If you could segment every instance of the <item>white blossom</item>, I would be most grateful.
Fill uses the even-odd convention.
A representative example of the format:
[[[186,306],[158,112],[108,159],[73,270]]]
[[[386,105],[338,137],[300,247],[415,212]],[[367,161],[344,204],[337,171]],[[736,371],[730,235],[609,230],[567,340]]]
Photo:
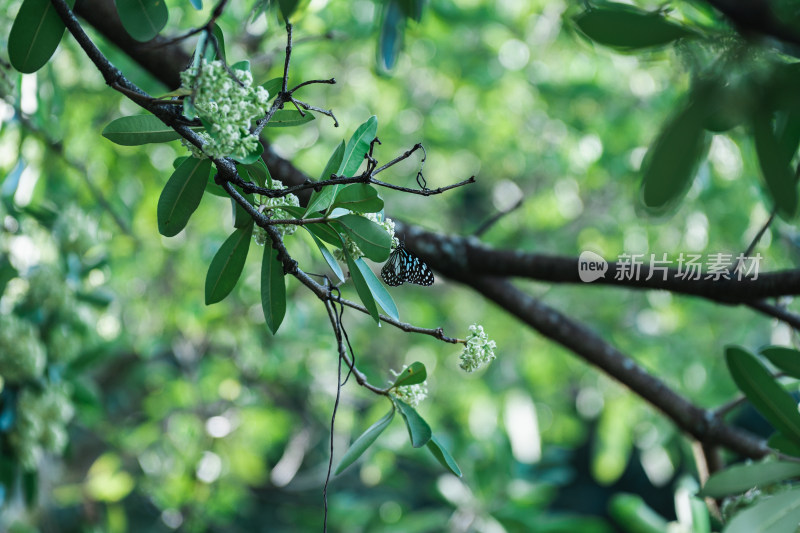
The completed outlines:
[[[496,348],[496,344],[494,340],[489,340],[488,336],[481,325],[474,324],[469,327],[470,333],[466,340],[465,346],[460,356],[461,361],[459,366],[467,372],[474,372],[495,359],[494,349]]]

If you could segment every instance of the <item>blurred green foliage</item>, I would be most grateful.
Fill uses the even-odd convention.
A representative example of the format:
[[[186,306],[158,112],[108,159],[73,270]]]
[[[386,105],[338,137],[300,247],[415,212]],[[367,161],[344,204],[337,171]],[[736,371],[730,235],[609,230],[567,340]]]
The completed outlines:
[[[46,358],[23,385],[4,375],[3,406],[17,386],[36,391],[69,390],[74,408],[65,455],[49,454],[35,462],[39,511],[29,511],[10,487],[30,486],[30,467],[0,460],[6,505],[0,529],[55,531],[307,531],[321,526],[321,490],[328,464],[328,433],[336,383],[336,348],[323,306],[288,276],[286,317],[276,337],[265,326],[259,298],[259,254],[249,254],[241,280],[226,300],[206,307],[202,294],[208,265],[233,227],[229,200],[206,196],[184,232],[169,240],[158,235],[157,203],[176,157],[186,155],[179,143],[127,148],[108,143],[99,133],[114,119],[139,112],[132,103],[109,89],[72,39],[65,38],[51,62],[33,76],[4,71],[0,161],[4,186],[0,245],[0,324],[19,319]],[[594,43],[583,7],[562,1],[432,0],[416,18],[413,2],[389,2],[412,18],[388,20],[379,1],[279,3],[286,13],[296,8],[292,81],[336,77],[336,86],[307,86],[302,98],[337,114],[342,129],[321,118],[296,129],[266,130],[273,149],[311,176],[319,176],[342,138],[373,114],[380,118],[378,157],[387,161],[422,140],[429,154],[424,173],[431,189],[475,175],[478,183],[431,199],[382,191],[387,215],[437,231],[468,235],[489,217],[524,197],[524,206],[498,221],[482,238],[492,246],[574,256],[588,248],[610,259],[621,253],[737,253],[745,249],[771,212],[770,185],[761,185],[760,148],[747,126],[786,58],[744,42],[702,3],[673,5],[667,35],[697,35],[671,46],[606,48]],[[605,514],[613,492],[637,492],[656,512],[674,520],[673,489],[680,474],[694,475],[689,447],[669,423],[619,385],[459,286],[440,278],[432,288],[402,286],[391,291],[403,320],[462,338],[478,322],[497,343],[497,360],[484,372],[466,375],[458,367],[458,348],[375,324],[366,316],[346,311],[344,318],[359,368],[376,384],[390,384],[393,370],[420,360],[427,367],[429,398],[418,409],[459,464],[464,478],[447,473],[430,454],[411,448],[403,425],[393,423],[359,461],[332,482],[329,492],[330,524],[334,531],[610,531],[620,526]],[[599,331],[603,337],[702,407],[719,406],[737,391],[723,361],[723,345],[760,346],[788,341],[787,330],[746,310],[663,293],[521,282],[519,286]],[[659,218],[647,218],[639,208],[642,169],[665,123],[686,112],[704,144],[668,200],[686,194]],[[230,2],[219,22],[230,62],[248,59],[257,84],[281,75],[285,31],[271,10],[250,21],[251,2]],[[334,439],[337,463],[353,439],[386,413],[386,403],[351,383],[343,390]],[[768,230],[758,247],[764,271],[789,267],[797,261],[797,232],[788,217]],[[100,37],[102,51],[132,80],[155,95],[169,91]],[[210,10],[171,0],[166,35],[206,22]],[[289,252],[309,271],[328,272],[306,231],[286,239]],[[419,162],[412,158],[387,171],[384,180],[412,187]],[[0,37],[5,42],[20,1],[1,0]],[[704,116],[691,115],[699,80],[710,79],[716,96],[701,104]],[[58,452],[63,437],[38,433],[42,451]],[[645,508],[637,501],[616,498],[615,513]],[[58,433],[70,413],[58,413],[48,431]],[[62,283],[38,283],[37,272],[50,272]],[[0,412],[1,445],[12,444]],[[403,51],[390,39],[402,24]],[[30,124],[15,119],[12,104],[20,106]],[[350,283],[343,296],[357,299]]]

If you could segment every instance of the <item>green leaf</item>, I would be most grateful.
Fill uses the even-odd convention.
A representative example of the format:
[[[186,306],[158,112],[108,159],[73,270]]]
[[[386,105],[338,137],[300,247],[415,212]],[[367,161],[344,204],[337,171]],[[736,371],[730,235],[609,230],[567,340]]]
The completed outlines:
[[[24,0],[18,11],[10,31],[8,39],[8,54],[11,65],[21,73],[33,73],[46,64],[55,51],[65,31],[65,26],[50,0]],[[70,8],[74,7],[75,0],[66,0]]]
[[[249,60],[241,60],[231,65],[231,70],[234,70],[245,71],[249,73],[251,71],[250,64]]]
[[[800,351],[785,347],[772,346],[761,349],[760,352],[775,366],[793,378],[800,379]]]
[[[366,257],[376,262],[383,262],[390,256],[391,237],[383,227],[362,216],[352,214],[348,214],[334,219],[332,223],[334,227],[341,226],[348,235],[359,247]]]
[[[330,186],[322,188],[319,192],[313,191],[305,212],[306,215],[314,211],[323,211],[330,207],[334,199],[339,186]],[[345,150],[345,144],[343,140],[332,153],[321,175],[320,180],[328,180],[338,169],[342,162]]]
[[[223,61],[227,62],[226,55],[224,35],[221,28],[215,23],[212,29],[212,35],[217,41],[220,54]],[[216,49],[213,42],[209,42],[210,47],[214,48],[216,57]],[[201,2],[203,0],[195,0]]]
[[[346,145],[343,159],[336,174],[340,176],[353,176],[364,160],[365,156],[368,152],[370,144],[377,134],[377,117],[373,115],[366,122],[359,126]]]
[[[199,159],[192,157],[183,162],[173,173],[164,188],[158,201],[157,214],[159,232],[164,236],[171,237],[183,230],[192,214],[199,205],[206,186],[211,168],[211,161],[207,159]]]
[[[345,248],[343,248],[351,279],[362,302],[376,323],[380,324],[380,318],[376,303],[368,284],[359,268]]]
[[[130,36],[141,42],[151,41],[164,27],[168,20],[168,10],[164,0],[114,0],[123,26]]]
[[[737,385],[747,397],[752,404],[776,429],[796,443],[800,443],[800,414],[797,409],[797,403],[777,382],[766,369],[753,355],[738,347],[727,347],[726,352],[726,361],[730,372]]]
[[[574,20],[580,30],[592,40],[600,44],[625,50],[633,50],[666,45],[677,39],[695,35],[690,30],[667,20],[661,12],[651,13],[627,5],[608,3],[598,8],[593,8],[575,17]]]
[[[703,114],[695,106],[691,105],[672,119],[662,130],[658,138],[650,148],[645,158],[641,194],[645,208],[656,214],[664,213],[676,205],[689,189],[702,156],[707,148],[707,135],[702,126]]]
[[[414,362],[399,374],[392,385],[392,387],[406,386],[421,383],[425,381],[427,377],[425,366],[420,362]]]
[[[340,282],[345,282],[345,277],[337,261],[323,243],[310,231],[308,226],[304,226],[304,229],[308,230],[308,231],[326,262]]]
[[[722,533],[780,533],[796,531],[800,520],[800,486],[759,500],[751,506],[733,516],[724,529]]]
[[[391,71],[394,67],[402,47],[405,25],[405,15],[397,1],[392,0],[387,3],[384,11],[378,48],[378,65],[381,71]]]
[[[261,158],[253,163],[243,165],[246,170],[256,184],[261,187],[273,188],[272,178],[267,166]]]
[[[743,493],[755,487],[774,483],[794,477],[800,476],[800,464],[789,462],[766,462],[764,463],[738,464],[727,468],[710,476],[705,485],[698,494],[703,497],[711,497],[717,499],[730,495]]]
[[[360,213],[373,213],[380,212],[384,207],[384,201],[379,197],[376,189],[370,185],[361,183],[345,185],[338,194],[332,206],[334,208],[339,207]]]
[[[325,223],[323,224],[310,224],[303,226],[310,232],[321,240],[338,248],[342,248],[342,238],[330,224]]]
[[[277,110],[271,119],[265,126],[269,128],[286,127],[292,127],[305,124],[315,119],[315,116],[311,113],[305,110],[302,116],[299,111],[295,109],[284,109],[282,110]]]
[[[418,448],[426,444],[431,440],[432,434],[431,429],[414,408],[397,398],[393,397],[393,399],[405,421],[413,448]]]
[[[616,493],[611,499],[608,506],[609,514],[617,523],[625,525],[625,531],[640,533],[662,533],[667,531],[667,521],[646,504],[640,495],[625,493]]]
[[[375,441],[378,437],[389,425],[393,419],[395,412],[394,403],[391,410],[384,416],[373,424],[355,440],[345,453],[333,474],[338,475],[342,472],[360,457]]]
[[[399,321],[399,314],[394,301],[384,285],[376,276],[361,257],[354,261],[368,286],[377,303],[383,308],[387,315]]]
[[[253,219],[247,211],[237,202],[232,198],[231,198],[234,224],[234,228],[241,228],[253,222]],[[254,204],[254,199],[253,194],[246,194],[242,193],[243,197],[252,205]]]
[[[288,22],[290,17],[296,9],[299,2],[299,0],[278,0],[279,7],[284,20]]]
[[[152,143],[160,143],[180,139],[181,137],[177,132],[153,115],[136,115],[115,119],[104,128],[102,135],[116,144],[126,146],[134,146]],[[203,129],[200,127],[192,127],[196,131]]]
[[[786,157],[786,150],[782,149],[773,131],[771,124],[771,114],[761,112],[753,115],[753,134],[760,167],[769,193],[774,202],[779,214],[785,219],[791,218],[796,214],[798,205],[797,182],[793,173],[790,168],[790,157]]]
[[[275,335],[285,316],[286,304],[285,276],[282,263],[278,260],[278,251],[271,247],[271,243],[267,242],[264,247],[261,272],[261,301],[266,323],[271,332]]]
[[[270,100],[275,98],[279,92],[282,88],[283,77],[271,79],[261,85],[269,94]]]
[[[795,443],[779,432],[774,432],[766,442],[769,447],[782,453],[796,457],[800,457],[800,444]]]
[[[5,256],[0,257],[0,297],[2,297],[4,291],[6,286],[10,280],[18,276],[18,272],[14,266],[11,263],[7,256],[3,255]]]
[[[241,275],[248,253],[253,230],[253,223],[244,227],[236,229],[226,240],[219,249],[210,263],[205,284],[205,302],[207,306],[221,301],[232,291]]]
[[[428,449],[442,466],[443,466],[449,470],[458,477],[462,477],[462,473],[454,459],[442,444],[438,440],[435,436],[432,435],[430,440],[426,444]]]

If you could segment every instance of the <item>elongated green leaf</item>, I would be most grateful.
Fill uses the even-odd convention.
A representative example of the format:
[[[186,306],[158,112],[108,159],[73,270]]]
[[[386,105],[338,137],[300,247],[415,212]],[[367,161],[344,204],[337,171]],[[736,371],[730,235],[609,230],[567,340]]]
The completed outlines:
[[[345,185],[339,192],[333,204],[334,208],[339,207],[362,213],[373,213],[380,212],[384,206],[383,200],[379,197],[376,189],[368,184],[357,183],[355,184]]]
[[[157,215],[159,232],[163,235],[169,237],[176,235],[185,227],[190,217],[199,205],[206,186],[211,168],[211,161],[207,159],[199,159],[192,157],[184,161],[171,175],[160,196],[157,208]]]
[[[269,94],[269,99],[271,100],[275,98],[282,88],[282,82],[284,78],[280,77],[271,79],[265,82],[260,85],[265,89],[266,89]]]
[[[222,60],[227,62],[226,55],[224,35],[220,27],[215,23],[212,29],[212,33],[217,42],[217,47],[215,47],[213,42],[209,42],[209,46],[214,47],[216,52],[216,48],[219,48],[219,53]],[[201,2],[203,0],[196,0]]]
[[[368,153],[370,143],[376,137],[377,131],[377,117],[373,115],[366,122],[359,126],[356,131],[347,143],[342,161],[336,174],[340,176],[353,176],[364,160],[364,156]]]
[[[425,366],[420,362],[414,362],[400,373],[395,380],[392,387],[406,386],[421,383],[425,381],[427,377]]]
[[[753,505],[735,515],[723,530],[723,533],[783,533],[796,531],[800,520],[800,487],[796,487],[790,490],[759,500]]]
[[[579,29],[592,40],[603,45],[626,50],[632,50],[665,45],[677,39],[694,35],[690,30],[667,20],[661,12],[655,13],[649,13],[627,5],[609,3],[597,8],[593,8],[579,15],[574,19]]]
[[[413,448],[418,448],[428,443],[432,436],[431,428],[417,412],[414,408],[397,398],[393,399],[405,421]]]
[[[375,300],[386,313],[388,315],[396,320],[399,320],[399,314],[396,305],[388,291],[362,258],[358,258],[355,262],[368,286]]]
[[[766,442],[769,447],[782,453],[796,457],[800,457],[800,444],[795,443],[779,432],[774,432]]]
[[[271,188],[273,187],[271,175],[268,168],[262,159],[260,158],[252,164],[243,165],[246,170],[255,183],[261,187]]]
[[[168,10],[164,0],[114,0],[124,29],[135,39],[142,42],[150,41],[163,29],[168,20]]]
[[[46,64],[55,51],[64,33],[65,26],[49,0],[24,0],[19,10],[11,28],[8,39],[8,54],[11,65],[21,73],[31,73],[36,71]],[[74,7],[75,0],[66,0],[70,8]]]
[[[131,146],[172,141],[180,138],[180,135],[153,115],[136,115],[115,119],[104,128],[102,135],[116,144],[126,146]],[[193,130],[197,131],[203,129],[195,126]]]
[[[662,130],[658,138],[649,150],[645,159],[641,193],[645,208],[656,214],[664,213],[677,204],[689,189],[702,156],[707,148],[707,135],[702,126],[703,116],[696,106],[690,106],[670,121]]]
[[[776,381],[765,368],[753,355],[738,347],[727,347],[726,352],[726,362],[733,379],[752,404],[776,429],[796,443],[800,443],[800,414],[797,409],[797,403]]]
[[[778,368],[787,374],[797,379],[800,379],[800,351],[785,347],[772,346],[762,349],[761,352],[768,360]]]
[[[340,235],[329,224],[325,223],[326,224],[311,224],[304,226],[310,232],[323,241],[338,248],[342,248],[342,243]]]
[[[226,240],[219,249],[212,260],[208,270],[205,286],[205,302],[207,306],[221,301],[232,291],[241,275],[248,254],[253,228],[253,223],[244,227],[236,229]]]
[[[389,257],[391,244],[391,237],[384,228],[362,216],[351,214],[335,218],[332,224],[335,229],[341,228],[359,247],[366,257],[376,262],[383,262]]]
[[[314,191],[307,205],[306,214],[316,211],[324,211],[332,204],[339,186],[325,187],[318,192]],[[320,180],[328,180],[338,169],[342,162],[345,150],[345,144],[343,140],[332,153],[321,175]]]
[[[308,231],[326,262],[340,282],[345,282],[345,277],[337,261],[323,243],[310,231]],[[309,226],[304,226],[304,229],[309,230]]]
[[[286,305],[286,299],[285,276],[282,265],[278,258],[278,252],[267,242],[264,247],[261,275],[261,294],[262,308],[267,326],[274,335],[276,333],[285,315]]]
[[[262,156],[263,152],[263,147],[260,142],[257,142],[253,148],[249,153],[244,156],[238,155],[231,155],[230,157],[236,161],[243,164],[252,164],[256,162]]]
[[[641,533],[664,533],[668,529],[666,520],[647,505],[640,495],[625,493],[617,493],[611,499],[608,506],[609,513],[615,521],[626,526],[626,531]]]
[[[384,10],[378,49],[378,65],[381,70],[386,71],[391,71],[394,67],[402,47],[405,25],[405,16],[398,2],[394,0],[390,0],[386,5]]]
[[[335,475],[339,475],[342,472],[360,457],[375,441],[378,437],[389,425],[393,419],[395,412],[395,408],[392,404],[392,409],[383,417],[370,426],[367,430],[358,437],[348,449],[345,453],[335,471]]]
[[[270,121],[265,126],[269,128],[286,127],[292,127],[305,124],[315,119],[315,116],[311,113],[305,110],[302,116],[299,111],[295,109],[284,109],[282,110],[277,110]]]
[[[234,227],[239,228],[246,226],[253,222],[253,220],[249,213],[237,202],[232,198],[230,198],[233,213]],[[254,204],[254,199],[253,194],[246,194],[242,193],[245,199],[252,205]]]
[[[436,437],[432,435],[430,440],[426,444],[428,449],[441,465],[449,470],[458,477],[462,477],[462,473],[456,462],[444,446],[440,443]]]
[[[284,20],[288,22],[290,17],[296,9],[299,2],[299,0],[278,0],[279,7]]]
[[[786,150],[782,149],[772,130],[770,113],[756,113],[753,117],[753,130],[756,150],[760,166],[768,191],[774,202],[779,214],[785,219],[791,218],[796,214],[798,205],[797,181],[789,166],[791,157],[786,157]]]
[[[360,299],[376,323],[380,324],[380,318],[376,303],[368,284],[364,278],[358,266],[347,251],[347,248],[342,248],[348,265],[349,273]]]
[[[800,464],[789,462],[768,462],[766,463],[740,464],[732,466],[710,476],[699,495],[703,497],[721,498],[730,495],[743,493],[755,487],[774,483],[794,477],[800,476]]]

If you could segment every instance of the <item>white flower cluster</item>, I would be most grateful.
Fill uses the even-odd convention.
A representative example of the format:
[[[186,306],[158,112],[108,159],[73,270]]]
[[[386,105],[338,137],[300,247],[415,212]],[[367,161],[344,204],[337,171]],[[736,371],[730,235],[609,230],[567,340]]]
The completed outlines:
[[[66,426],[73,416],[74,408],[70,399],[68,385],[62,383],[58,385],[51,385],[41,391],[28,387],[21,390],[17,402],[17,419],[10,434],[10,440],[24,469],[31,470],[35,469],[39,459],[45,450],[61,454],[68,441]]]
[[[193,67],[181,73],[182,86],[193,91],[192,103],[197,113],[208,126],[210,135],[208,143],[203,146],[203,151],[210,157],[224,157],[228,156],[245,157],[257,148],[258,139],[250,133],[251,122],[267,113],[269,95],[267,90],[260,86],[254,86],[251,73],[245,70],[233,69],[234,74],[241,84],[231,78],[222,62],[218,60],[211,62],[203,61],[199,67]]]
[[[399,245],[399,241],[395,236],[395,225],[394,221],[376,213],[365,213],[367,214],[356,213],[381,226],[385,229],[390,236],[392,241],[391,248],[394,249]],[[345,244],[347,251],[354,260],[364,256],[363,252],[355,242],[348,236],[344,234]],[[343,250],[338,248],[333,251],[334,257],[340,261],[345,261]]]
[[[428,394],[427,381],[422,382],[424,383],[395,387],[391,390],[394,396],[412,407],[416,408],[420,402],[426,399]],[[397,373],[392,370],[392,373],[396,376],[403,372]],[[403,365],[403,371],[407,366],[408,365]]]
[[[292,218],[288,212],[278,207],[284,206],[299,207],[299,200],[297,196],[292,193],[282,197],[271,198],[266,196],[256,195],[255,199],[259,212],[265,213],[269,215],[271,219],[287,219]],[[254,237],[256,244],[263,246],[268,240],[268,236],[265,230],[257,225],[254,231]],[[294,234],[298,226],[285,224],[273,226],[282,236]],[[281,181],[272,179],[273,190],[280,190],[286,188]]]
[[[497,347],[495,341],[489,339],[482,326],[474,324],[469,327],[470,334],[467,337],[465,346],[460,356],[461,361],[459,366],[467,372],[474,372],[495,359],[494,349]]]
[[[15,314],[0,314],[0,377],[4,382],[13,383],[19,383],[37,378],[41,376],[45,368],[47,360],[45,349],[34,327],[29,321],[20,319]]]

